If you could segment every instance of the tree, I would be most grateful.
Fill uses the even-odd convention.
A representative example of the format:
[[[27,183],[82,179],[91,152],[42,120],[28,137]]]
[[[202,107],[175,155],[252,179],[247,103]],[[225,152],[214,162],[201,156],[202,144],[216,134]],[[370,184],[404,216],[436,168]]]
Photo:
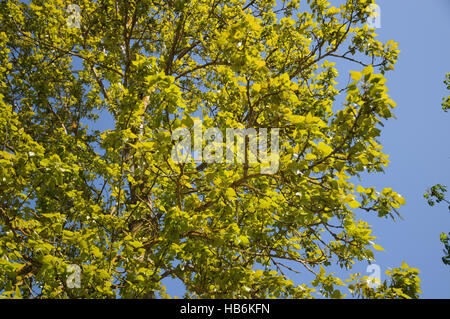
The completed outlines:
[[[446,202],[449,205],[448,208],[450,212],[450,201],[446,199],[447,186],[442,185],[437,183],[425,192],[424,196],[427,200],[428,204],[432,207],[436,205],[436,203]],[[444,254],[445,254],[442,258],[443,263],[450,266],[450,233],[446,234],[441,232],[440,239],[444,246]],[[445,98],[444,97],[442,105],[444,111],[447,112],[450,107],[450,96],[449,96]],[[447,85],[447,89],[450,90],[450,73],[446,73],[446,80],[443,82]]]
[[[348,179],[382,171],[389,161],[377,139],[383,121],[393,117],[394,102],[389,98],[383,74],[392,69],[399,53],[396,42],[381,43],[365,22],[370,14],[370,0],[349,0],[338,8],[322,0],[300,3],[296,0],[276,4],[271,0],[190,1],[134,0],[72,1],[54,0],[23,2],[15,0],[1,2],[0,13],[0,98],[0,191],[0,292],[6,297],[43,298],[138,298],[167,297],[161,280],[172,277],[184,282],[188,297],[232,298],[297,297],[342,297],[344,282],[329,270],[333,264],[349,270],[356,261],[374,261],[373,249],[380,249],[369,225],[356,213],[394,218],[406,200],[390,188],[379,190],[354,184]],[[251,162],[247,150],[242,163],[175,161],[171,154],[176,144],[173,133],[182,128],[192,129],[196,119],[202,119],[202,128],[279,129],[279,162],[276,172],[264,173],[264,164]],[[351,279],[357,282],[351,291],[366,297],[418,297],[418,271],[404,266],[378,290],[367,286],[367,278],[355,273]],[[337,61],[350,62],[361,71],[352,71],[347,84],[338,86]],[[305,282],[295,283],[288,277],[294,272],[301,272]],[[99,129],[98,121],[107,121],[111,115],[111,129]],[[205,149],[214,143],[208,139],[201,144]],[[71,279],[80,274],[80,286]],[[276,155],[273,142],[269,148]]]

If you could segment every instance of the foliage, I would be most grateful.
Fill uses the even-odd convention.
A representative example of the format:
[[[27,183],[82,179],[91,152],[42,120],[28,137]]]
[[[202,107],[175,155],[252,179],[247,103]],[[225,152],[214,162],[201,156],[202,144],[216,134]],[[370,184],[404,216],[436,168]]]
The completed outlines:
[[[162,279],[175,277],[186,285],[186,297],[221,298],[314,297],[317,291],[328,297],[343,297],[338,288],[346,284],[328,269],[332,264],[349,270],[356,261],[373,260],[375,245],[371,228],[356,212],[394,218],[405,199],[390,188],[380,190],[353,184],[349,179],[382,171],[389,162],[377,140],[382,122],[393,117],[394,102],[389,98],[383,74],[392,69],[399,52],[393,40],[383,44],[366,24],[370,0],[348,0],[337,8],[322,0],[286,1],[276,7],[273,0],[191,0],[117,0],[91,1],[35,0],[28,3],[14,0],[0,2],[0,291],[4,297],[43,298],[136,298],[167,297]],[[173,145],[171,133],[179,127],[191,128],[194,119],[201,116],[204,128],[280,128],[280,164],[277,174],[260,174],[260,164],[196,163],[174,163],[170,156]],[[392,271],[392,286],[373,291],[357,287],[367,297],[414,297],[419,290],[415,271],[405,270]],[[348,83],[339,86],[335,61],[347,61],[359,70],[351,72]],[[80,28],[68,25],[67,5],[76,4],[81,8]],[[81,288],[67,287],[70,265],[81,267]],[[306,281],[298,284],[289,279],[290,274],[301,271]],[[112,117],[110,130],[99,125]],[[309,283],[305,272],[314,278]]]
[[[432,186],[424,195],[424,196],[427,200],[429,206],[435,206],[436,204],[437,203],[446,202],[450,204],[446,199],[445,194],[447,191],[447,187],[440,184],[439,184]],[[449,208],[450,210],[450,205]]]
[[[444,111],[447,112],[450,108],[450,96],[448,96],[443,99],[443,101],[442,106]],[[447,90],[450,90],[450,73],[447,73],[446,76],[446,80],[444,82],[447,86]]]
[[[406,263],[403,263],[400,268],[396,268],[386,271],[386,275],[390,277],[390,282],[386,281],[377,285],[371,285],[371,279],[367,277],[357,279],[355,283],[348,286],[353,296],[358,296],[363,298],[380,299],[415,299],[419,298],[420,289],[419,269],[410,268]]]

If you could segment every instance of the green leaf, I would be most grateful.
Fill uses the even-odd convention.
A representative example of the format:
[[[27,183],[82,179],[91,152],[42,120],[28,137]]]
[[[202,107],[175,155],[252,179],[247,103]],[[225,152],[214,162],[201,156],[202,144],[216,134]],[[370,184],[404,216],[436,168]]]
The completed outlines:
[[[322,142],[319,142],[318,147],[318,149],[322,154],[325,157],[332,153],[333,149],[332,147]]]
[[[363,69],[361,73],[361,74],[365,76],[368,75],[373,74],[374,70],[373,71],[373,66],[371,65],[369,65]]]
[[[229,198],[235,198],[237,196],[235,190],[232,188],[227,188],[226,192],[226,196]]]
[[[376,250],[380,251],[384,251],[385,249],[379,245],[375,244],[373,244],[372,247]]]
[[[354,71],[350,71],[351,77],[355,82],[357,82],[361,79],[362,75],[362,73],[360,72]]]
[[[353,200],[348,203],[348,204],[350,208],[354,209],[362,206],[361,205],[358,201],[357,201]]]

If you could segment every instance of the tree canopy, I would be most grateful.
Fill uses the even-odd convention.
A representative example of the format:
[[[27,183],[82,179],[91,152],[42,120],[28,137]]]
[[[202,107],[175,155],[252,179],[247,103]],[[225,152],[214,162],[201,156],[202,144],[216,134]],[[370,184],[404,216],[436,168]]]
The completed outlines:
[[[364,216],[368,214],[394,219],[405,199],[390,188],[379,189],[355,184],[356,179],[383,171],[389,162],[378,140],[383,122],[393,117],[394,102],[387,93],[385,73],[393,69],[399,53],[396,42],[381,43],[368,24],[370,0],[346,0],[335,6],[324,0],[292,1],[254,0],[126,0],[36,0],[27,2],[12,0],[0,2],[0,292],[4,297],[45,298],[138,298],[167,297],[162,280],[171,277],[184,283],[187,298],[212,298],[341,297],[349,291],[354,296],[373,298],[416,298],[420,292],[418,271],[405,264],[386,273],[390,278],[373,288],[363,274],[353,273],[346,279],[333,274],[332,267],[350,270],[357,261],[374,262],[375,237]],[[180,128],[192,129],[195,120],[201,120],[202,128],[279,129],[279,164],[276,172],[263,173],[260,163],[249,162],[247,151],[243,163],[175,162],[171,156],[174,145],[173,132]],[[351,64],[352,72],[338,83],[339,65]],[[80,285],[74,288],[69,280],[77,266],[81,273]],[[214,142],[203,140],[204,147]]]

